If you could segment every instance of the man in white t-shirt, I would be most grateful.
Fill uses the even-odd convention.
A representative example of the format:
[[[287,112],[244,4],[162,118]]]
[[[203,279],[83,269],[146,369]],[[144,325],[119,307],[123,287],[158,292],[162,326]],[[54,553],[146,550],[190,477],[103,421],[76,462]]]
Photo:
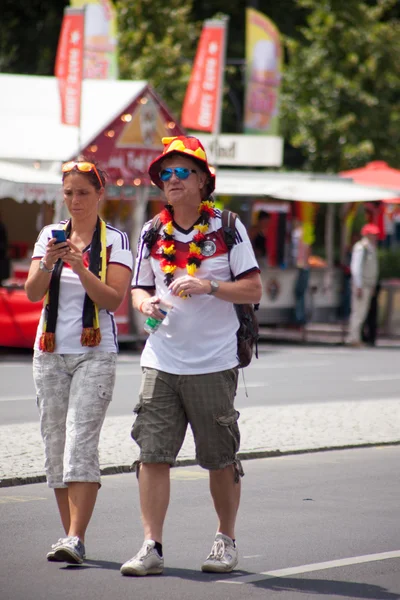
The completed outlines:
[[[201,567],[204,572],[228,572],[234,569],[238,561],[234,527],[240,499],[240,481],[243,471],[237,454],[241,440],[237,422],[239,415],[234,406],[238,374],[237,341],[236,333],[239,325],[234,304],[259,303],[262,289],[258,266],[246,229],[237,218],[235,242],[229,254],[224,238],[220,211],[216,210],[210,196],[215,186],[215,177],[209,168],[205,151],[198,138],[181,136],[174,138],[163,138],[164,152],[150,164],[149,173],[153,182],[165,192],[168,204],[159,216],[160,227],[156,231],[150,222],[144,225],[139,241],[132,290],[133,307],[145,315],[150,325],[162,321],[154,333],[150,334],[141,357],[143,376],[132,436],[141,449],[137,469],[140,490],[141,514],[144,527],[144,542],[139,552],[120,568],[124,575],[143,575],[161,573],[163,569],[162,533],[169,500],[169,472],[183,443],[188,423],[193,431],[198,463],[209,471],[211,492],[218,519],[217,531],[211,552]],[[163,320],[162,303],[173,307]]]

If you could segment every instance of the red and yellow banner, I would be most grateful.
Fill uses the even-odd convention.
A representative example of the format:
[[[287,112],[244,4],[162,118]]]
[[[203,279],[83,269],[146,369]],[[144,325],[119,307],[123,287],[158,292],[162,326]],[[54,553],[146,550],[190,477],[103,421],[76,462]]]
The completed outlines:
[[[85,9],[84,59],[84,79],[118,79],[117,34],[117,23],[116,10],[111,0],[70,0],[70,5],[74,8]]]
[[[247,69],[245,103],[244,133],[278,135],[279,101],[279,92],[282,74],[282,51],[279,32],[274,23],[262,13],[251,8],[246,8],[246,57]]]
[[[222,90],[222,76],[225,60],[225,48],[226,22],[222,20],[205,21],[202,31],[188,87],[186,93],[182,113],[182,125],[187,128],[199,131],[215,132],[219,125]]]
[[[302,226],[302,241],[309,246],[313,244],[315,240],[315,225],[316,217],[318,209],[318,204],[311,202],[295,202],[295,210],[296,218],[301,222]]]
[[[64,124],[79,127],[80,123],[81,101],[81,92],[83,71],[84,25],[84,11],[73,9],[66,7],[64,14],[57,52],[56,61],[55,74],[58,79],[61,99],[61,122]]]

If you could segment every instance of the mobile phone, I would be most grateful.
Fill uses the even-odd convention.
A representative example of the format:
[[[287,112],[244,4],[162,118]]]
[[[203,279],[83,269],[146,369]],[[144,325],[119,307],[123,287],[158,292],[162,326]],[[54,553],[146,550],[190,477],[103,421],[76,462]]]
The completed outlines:
[[[66,242],[67,238],[66,239],[66,234],[64,229],[60,230],[52,230],[52,237],[55,238],[56,238],[56,244],[64,242]]]

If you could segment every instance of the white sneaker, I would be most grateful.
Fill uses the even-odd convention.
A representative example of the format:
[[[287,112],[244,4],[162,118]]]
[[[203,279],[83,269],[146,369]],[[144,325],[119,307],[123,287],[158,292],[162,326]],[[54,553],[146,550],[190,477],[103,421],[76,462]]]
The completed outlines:
[[[131,559],[126,562],[121,566],[120,570],[123,575],[134,576],[143,576],[151,574],[162,574],[164,566],[164,561],[163,557],[160,557],[155,547],[155,542],[152,540],[146,540],[137,554]]]
[[[54,544],[52,544],[51,549],[47,554],[46,557],[48,561],[61,562],[65,559],[58,557],[57,558],[56,552],[64,543],[68,541],[68,538],[61,538]],[[86,555],[84,551],[82,557],[84,560],[86,557]]]
[[[60,546],[61,546],[64,541],[65,538],[61,538],[54,544],[52,544],[51,549],[47,554],[46,557],[48,561],[52,561],[57,562],[61,560],[62,559],[56,559],[55,554],[56,549]]]
[[[201,568],[203,572],[230,572],[235,568],[238,562],[238,551],[231,538],[221,533],[217,533],[215,540],[210,553]]]
[[[63,561],[72,564],[82,564],[85,557],[85,546],[77,536],[69,536],[61,540],[55,545],[52,561]],[[49,556],[47,560],[51,560]]]

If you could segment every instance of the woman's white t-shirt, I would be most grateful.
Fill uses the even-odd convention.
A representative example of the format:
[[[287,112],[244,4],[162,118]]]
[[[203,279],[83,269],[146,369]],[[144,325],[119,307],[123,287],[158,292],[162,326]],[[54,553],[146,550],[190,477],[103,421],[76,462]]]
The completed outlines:
[[[117,352],[118,348],[117,335],[117,328],[113,313],[104,309],[99,309],[99,317],[101,336],[101,342],[99,346],[93,347],[82,346],[80,341],[82,330],[82,317],[85,291],[77,274],[73,272],[68,263],[65,262],[61,273],[57,321],[55,335],[55,353],[64,354],[70,354],[85,353],[90,351]],[[133,259],[127,234],[106,224],[107,266],[111,264],[118,264],[132,271]],[[62,229],[66,223],[61,223],[54,225],[47,225],[40,233],[33,250],[32,260],[40,260],[45,254],[47,242],[52,238],[51,229]],[[39,341],[43,330],[44,308],[41,314],[34,345],[35,350],[39,350]],[[83,259],[86,266],[89,264],[90,246],[83,251]]]

